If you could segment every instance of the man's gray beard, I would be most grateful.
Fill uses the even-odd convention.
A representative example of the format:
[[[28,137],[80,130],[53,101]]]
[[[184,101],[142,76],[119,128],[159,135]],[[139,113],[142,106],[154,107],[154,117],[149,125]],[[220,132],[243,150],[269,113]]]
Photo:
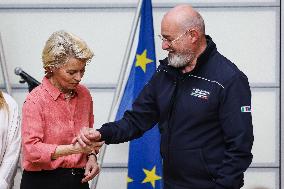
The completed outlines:
[[[168,59],[168,65],[170,65],[176,68],[186,67],[187,66],[191,64],[194,58],[194,55],[192,54],[170,54],[169,52]]]

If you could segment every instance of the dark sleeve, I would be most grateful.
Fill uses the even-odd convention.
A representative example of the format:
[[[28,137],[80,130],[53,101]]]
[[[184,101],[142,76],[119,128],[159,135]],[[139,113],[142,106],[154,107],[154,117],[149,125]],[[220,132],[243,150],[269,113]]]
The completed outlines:
[[[239,189],[243,184],[243,174],[250,164],[252,160],[252,155],[251,151],[253,143],[254,138],[253,133],[252,118],[251,113],[251,93],[248,81],[246,76],[241,72],[239,76],[238,74],[225,84],[224,88],[221,95],[221,101],[219,113],[222,127],[224,135],[224,139],[226,148],[224,155],[224,159],[220,168],[218,171],[218,177],[215,182],[226,188],[235,189]]]
[[[157,107],[154,93],[153,78],[142,90],[137,98],[132,105],[132,110],[129,110],[124,113],[123,118],[117,121],[104,124],[98,131],[102,134],[102,140],[104,140],[106,144],[126,142],[139,137],[143,135],[146,131],[154,127],[157,122],[159,113]]]

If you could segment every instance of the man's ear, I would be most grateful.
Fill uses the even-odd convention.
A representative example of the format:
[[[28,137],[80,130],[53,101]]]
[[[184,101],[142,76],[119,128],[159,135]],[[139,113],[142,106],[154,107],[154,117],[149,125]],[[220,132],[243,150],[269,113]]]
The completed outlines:
[[[193,29],[189,31],[189,35],[191,36],[191,42],[194,43],[199,39],[199,32],[197,30]]]

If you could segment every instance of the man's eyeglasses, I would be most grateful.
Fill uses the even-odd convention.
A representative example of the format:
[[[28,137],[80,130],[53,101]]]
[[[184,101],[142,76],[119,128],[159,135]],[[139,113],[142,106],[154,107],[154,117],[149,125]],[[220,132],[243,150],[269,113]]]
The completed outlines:
[[[164,42],[167,42],[169,47],[173,47],[171,46],[180,39],[186,34],[187,34],[187,33],[192,31],[192,29],[189,29],[187,30],[179,36],[176,38],[172,40],[169,40],[161,35],[158,35],[160,39]]]

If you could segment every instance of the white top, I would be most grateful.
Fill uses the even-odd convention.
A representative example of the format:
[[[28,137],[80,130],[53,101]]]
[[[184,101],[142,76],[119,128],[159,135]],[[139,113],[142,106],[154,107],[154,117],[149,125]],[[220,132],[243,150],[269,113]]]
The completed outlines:
[[[8,105],[8,109],[4,108],[0,109],[0,189],[9,189],[13,185],[14,177],[16,173],[20,151],[21,142],[20,133],[18,106],[16,102],[12,97],[5,93],[3,93],[5,100]]]

